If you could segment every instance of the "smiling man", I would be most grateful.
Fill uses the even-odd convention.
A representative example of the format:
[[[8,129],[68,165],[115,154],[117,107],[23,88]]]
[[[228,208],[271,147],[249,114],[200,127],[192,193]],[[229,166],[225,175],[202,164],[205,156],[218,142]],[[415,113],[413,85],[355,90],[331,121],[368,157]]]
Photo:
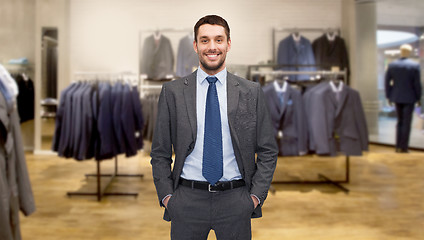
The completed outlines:
[[[251,239],[251,217],[262,217],[261,208],[267,196],[275,168],[278,152],[262,90],[258,84],[241,78],[227,72],[225,63],[227,54],[231,48],[230,29],[225,19],[215,15],[209,15],[199,19],[194,28],[195,38],[193,45],[199,59],[199,68],[190,75],[163,85],[158,104],[157,122],[152,142],[151,161],[154,181],[158,195],[160,205],[165,207],[164,219],[171,222],[171,239],[199,239],[206,240],[211,228],[215,231],[218,240],[233,239]],[[175,155],[175,162],[171,171],[173,151]]]

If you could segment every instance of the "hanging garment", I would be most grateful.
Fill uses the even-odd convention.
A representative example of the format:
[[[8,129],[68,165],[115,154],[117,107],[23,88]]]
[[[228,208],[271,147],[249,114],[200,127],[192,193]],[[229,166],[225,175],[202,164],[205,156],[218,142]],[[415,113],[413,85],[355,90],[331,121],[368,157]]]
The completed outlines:
[[[273,82],[263,87],[263,89],[270,113],[275,135],[279,148],[279,156],[293,156],[302,155],[307,152],[307,125],[303,101],[301,94],[299,91],[293,88],[285,82],[286,87],[285,91],[276,89],[275,85],[280,83]]]
[[[293,65],[291,66],[281,68],[282,70],[289,71],[316,71],[316,68],[314,66],[302,67],[302,65],[315,65],[315,60],[314,55],[310,41],[301,35],[299,41],[295,41],[294,36],[290,35],[284,39],[280,41],[278,48],[277,60],[277,64],[282,65]],[[289,80],[294,81],[299,81],[310,80],[310,75],[303,74],[301,75],[289,75]]]
[[[24,153],[18,114],[15,107],[9,107],[3,94],[0,94],[0,183],[0,239],[5,240],[21,240],[19,214],[20,210],[26,217],[35,211],[35,204],[30,181],[27,169],[26,161]]]
[[[338,91],[334,91],[329,82],[322,82],[304,94],[306,112],[308,123],[310,150],[314,150],[318,154],[336,156],[338,151],[348,155],[358,156],[362,155],[362,151],[368,151],[368,132],[364,112],[359,93],[355,90],[345,85]]]
[[[321,66],[322,69],[327,70],[331,70],[332,67],[339,67],[339,70],[342,71],[346,69],[349,71],[349,63],[348,54],[344,39],[338,36],[335,36],[334,40],[330,41],[325,33],[321,36],[313,41],[312,46],[315,58],[315,61],[317,65]]]
[[[20,119],[21,123],[34,119],[34,99],[35,95],[34,90],[34,86],[33,82],[31,78],[29,78],[23,74],[18,74],[14,77],[17,83],[18,87],[17,106]]]
[[[198,68],[199,62],[198,56],[193,47],[193,42],[194,40],[192,35],[187,35],[180,40],[178,47],[177,57],[176,68],[176,75],[179,77],[183,77],[188,75],[192,73],[194,68]]]
[[[170,40],[162,34],[158,41],[154,39],[156,38],[152,35],[145,39],[145,41],[142,50],[140,62],[140,74],[147,74],[148,79],[155,80],[163,80],[168,78],[168,76],[174,76],[174,70],[173,72],[174,62],[174,56],[172,46]]]
[[[142,132],[144,120],[138,91],[136,87],[131,88],[128,84],[117,83],[112,86],[110,83],[103,82],[99,83],[73,83],[61,92],[61,98],[57,113],[55,131],[52,146],[53,151],[57,151],[59,156],[81,160],[89,159],[95,157],[96,160],[110,159],[119,154],[125,153],[127,157],[136,155],[138,150],[143,147],[142,141],[143,137]]]

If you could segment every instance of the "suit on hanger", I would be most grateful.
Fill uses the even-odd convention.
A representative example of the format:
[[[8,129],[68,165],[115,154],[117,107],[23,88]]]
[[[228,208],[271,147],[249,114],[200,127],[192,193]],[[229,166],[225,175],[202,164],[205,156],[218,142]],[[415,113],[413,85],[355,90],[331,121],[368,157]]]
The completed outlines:
[[[30,181],[27,169],[26,161],[24,152],[18,113],[16,109],[10,109],[2,93],[0,96],[0,198],[1,202],[0,207],[0,239],[9,240],[21,240],[20,227],[19,212],[20,210],[26,217],[35,211],[35,204]]]
[[[227,89],[228,119],[231,137],[237,164],[243,179],[251,193],[257,196],[260,200],[260,205],[252,212],[252,217],[261,217],[261,207],[268,194],[268,188],[271,182],[276,163],[278,153],[268,112],[263,93],[258,84],[250,81],[245,80],[232,74],[227,73]],[[159,99],[157,120],[152,145],[151,160],[154,181],[157,191],[160,205],[163,206],[162,199],[176,190],[179,184],[180,177],[186,157],[193,151],[196,140],[197,125],[196,104],[196,82],[197,70],[195,72],[183,78],[164,84]],[[170,218],[167,208],[163,218],[169,222]],[[171,169],[173,150],[175,154],[173,169]],[[258,156],[255,161],[255,152]]]
[[[343,86],[343,90],[341,91],[338,99],[328,83],[324,83],[312,92],[308,103],[310,106],[310,121],[312,136],[314,138],[315,150],[317,154],[335,156],[340,151],[347,155],[360,156],[362,151],[368,151],[368,134],[364,111],[363,110],[359,94],[358,92],[347,86]]]
[[[179,43],[178,48],[177,56],[176,69],[176,75],[180,77],[182,77],[188,75],[193,72],[193,68],[197,68],[199,63],[198,56],[194,50],[193,47],[193,43],[194,39],[192,35],[191,34],[182,38]]]
[[[138,134],[137,133],[136,139],[137,149],[142,149],[144,145],[143,140],[143,130],[145,122],[143,114],[143,108],[141,103],[140,94],[136,86],[134,86],[131,92],[132,99],[132,103],[135,120],[134,125],[135,123],[135,130],[136,130]]]
[[[420,101],[422,93],[422,90],[420,76],[420,65],[417,63],[407,58],[400,58],[389,64],[385,78],[385,88],[386,98],[395,103],[398,120],[396,135],[396,148],[407,151],[409,142],[409,137],[411,129],[412,116],[415,103]]]
[[[136,135],[136,131],[135,114],[133,110],[133,103],[132,94],[129,85],[125,84],[123,87],[123,93],[122,99],[120,121],[121,121],[123,136],[123,141],[125,144],[125,151],[126,157],[130,157],[136,155],[138,150],[137,146]]]
[[[155,40],[153,34],[152,36],[147,37],[144,43],[141,55],[140,64],[140,74],[147,74],[148,78],[154,80],[159,80],[166,79],[167,75],[174,75],[173,66],[174,68],[174,56],[170,39],[162,35],[158,41]]]
[[[315,58],[316,65],[321,65],[323,69],[327,70],[331,70],[331,66],[337,66],[341,70],[345,70],[343,69],[347,68],[349,72],[349,62],[347,50],[344,39],[338,36],[335,36],[335,40],[330,41],[325,33],[321,36],[313,41],[312,46]]]
[[[303,100],[300,92],[294,89],[289,85],[284,93],[283,101],[280,100],[279,94],[276,90],[273,83],[263,86],[263,90],[265,94],[265,98],[269,108],[272,122],[274,129],[274,136],[276,137],[279,149],[279,155],[284,156],[296,156],[307,152],[307,129],[306,116],[305,116]],[[282,131],[282,138],[279,137],[279,131]]]
[[[292,35],[291,35],[280,41],[278,48],[277,61],[278,65],[315,65],[315,60],[314,55],[310,41],[301,35],[299,42],[295,41]],[[304,67],[298,66],[292,66],[290,67],[284,67],[281,69],[289,71],[316,71],[316,68],[313,66]],[[290,75],[288,76],[290,80],[295,81],[309,80],[311,76],[304,74],[300,75]]]
[[[99,86],[99,92],[98,90],[99,98],[98,112],[97,121],[97,130],[99,135],[97,145],[98,150],[96,152],[96,160],[100,160],[109,159],[115,156],[115,150],[114,146],[116,146],[116,138],[115,133],[113,127],[113,117],[112,119],[113,111],[113,105],[111,101],[111,87],[109,83],[100,83]]]

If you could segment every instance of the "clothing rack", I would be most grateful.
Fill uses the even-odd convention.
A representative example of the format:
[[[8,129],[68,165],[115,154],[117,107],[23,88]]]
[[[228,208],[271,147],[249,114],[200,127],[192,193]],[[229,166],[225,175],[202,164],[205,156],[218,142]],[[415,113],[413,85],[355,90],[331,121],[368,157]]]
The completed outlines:
[[[108,192],[107,190],[111,184],[115,177],[138,177],[142,178],[145,176],[142,174],[124,174],[118,173],[118,158],[116,155],[114,158],[114,172],[111,174],[102,174],[101,169],[101,161],[99,160],[96,161],[96,174],[85,174],[86,178],[91,177],[96,177],[96,191],[90,192],[80,192],[76,191],[72,192],[67,192],[67,197],[76,196],[97,196],[97,201],[101,201],[103,196],[132,196],[137,197],[139,193],[129,192]],[[125,79],[125,77],[138,77],[132,73],[124,72],[117,73],[115,72],[75,72],[75,78],[79,80],[83,80],[82,77],[89,77],[88,79],[84,79],[84,81],[92,81],[90,80],[99,81],[113,81]],[[107,183],[103,187],[101,182],[102,177],[108,177],[110,178]]]
[[[298,28],[294,27],[296,28],[273,28],[272,31],[272,51],[273,61],[275,64],[276,60],[276,39],[277,33],[283,32],[284,33],[299,33],[303,32],[312,33],[319,33],[336,32],[339,36],[340,34],[340,29],[338,28]]]
[[[252,79],[252,77],[257,75],[261,76],[272,75],[276,76],[293,75],[312,75],[316,76],[312,79],[307,81],[297,81],[297,83],[304,83],[313,82],[321,79],[321,76],[333,76],[336,78],[342,76],[346,84],[349,85],[348,77],[347,79],[348,73],[347,69],[336,71],[323,70],[311,71],[299,71],[277,70],[273,69],[280,69],[286,67],[324,67],[324,65],[289,65],[267,64],[259,64],[257,65],[248,65],[248,79]],[[260,68],[269,68],[267,69],[258,69]],[[292,81],[290,82],[296,83],[296,81]]]
[[[322,173],[318,173],[318,178],[323,180],[317,181],[273,181],[272,184],[331,184],[340,189],[347,194],[349,193],[349,189],[341,185],[341,184],[345,183],[349,183],[350,179],[350,156],[346,155],[345,162],[345,166],[344,179],[340,180],[333,180]],[[307,71],[309,72],[297,71],[270,70],[269,70],[258,70],[250,72],[253,75],[272,75],[277,76],[286,75],[305,74],[314,75],[312,74],[319,75],[326,75],[339,76],[343,76],[345,81],[347,74],[347,70],[339,71]],[[309,81],[290,82],[295,84],[299,83],[310,82],[314,82],[314,80],[307,80]],[[271,185],[271,191],[275,193],[275,190]],[[265,66],[270,66],[269,64]]]

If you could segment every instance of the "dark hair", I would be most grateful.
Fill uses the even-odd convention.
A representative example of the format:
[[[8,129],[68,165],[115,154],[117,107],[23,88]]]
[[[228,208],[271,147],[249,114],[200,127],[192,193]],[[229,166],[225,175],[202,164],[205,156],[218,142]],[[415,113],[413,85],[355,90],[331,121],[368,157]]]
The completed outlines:
[[[227,35],[227,40],[231,39],[230,38],[230,29],[228,24],[226,21],[226,20],[219,16],[215,15],[208,15],[198,20],[194,27],[194,34],[195,40],[197,43],[197,39],[198,31],[201,25],[208,24],[215,25],[219,25],[223,27],[224,27],[226,35]]]

